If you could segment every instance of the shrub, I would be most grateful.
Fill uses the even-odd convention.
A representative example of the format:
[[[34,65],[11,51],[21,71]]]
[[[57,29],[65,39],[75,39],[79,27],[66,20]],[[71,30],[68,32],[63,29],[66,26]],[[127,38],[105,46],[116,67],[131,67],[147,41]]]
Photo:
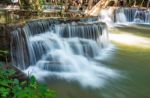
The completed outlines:
[[[54,91],[47,88],[46,85],[40,84],[36,81],[35,77],[31,76],[28,80],[23,81],[19,81],[17,78],[13,78],[14,74],[15,76],[16,71],[12,69],[3,70],[2,65],[0,67],[0,98],[55,98],[56,96],[55,92]]]

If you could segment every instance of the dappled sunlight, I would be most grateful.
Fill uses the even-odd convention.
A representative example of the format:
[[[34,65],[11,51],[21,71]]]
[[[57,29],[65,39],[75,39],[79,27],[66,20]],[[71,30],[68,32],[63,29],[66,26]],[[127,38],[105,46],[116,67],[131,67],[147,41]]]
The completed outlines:
[[[150,38],[147,38],[135,35],[127,33],[120,33],[118,34],[110,33],[110,40],[112,40],[112,41],[124,44],[128,45],[135,46],[143,48],[150,48]]]

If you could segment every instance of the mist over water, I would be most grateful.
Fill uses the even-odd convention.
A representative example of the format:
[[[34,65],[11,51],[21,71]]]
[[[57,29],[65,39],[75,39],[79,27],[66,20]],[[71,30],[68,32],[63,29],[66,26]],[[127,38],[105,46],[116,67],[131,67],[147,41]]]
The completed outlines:
[[[44,81],[44,77],[55,77],[61,79],[66,79],[66,81],[76,81],[82,85],[83,87],[87,87],[98,88],[104,86],[104,85],[108,78],[117,78],[118,74],[117,71],[106,67],[102,64],[96,62],[95,60],[106,58],[108,54],[110,55],[108,52],[115,48],[111,45],[110,46],[108,35],[107,28],[105,24],[100,22],[86,23],[77,23],[73,22],[75,23],[65,24],[58,24],[54,25],[52,29],[44,30],[45,32],[38,33],[30,32],[30,29],[25,28],[25,33],[25,37],[21,35],[19,35],[19,31],[17,31],[13,32],[14,40],[13,38],[14,45],[18,44],[21,46],[19,46],[14,49],[12,48],[13,58],[16,64],[15,65],[22,69],[26,74],[30,74],[35,76],[38,80]],[[21,42],[22,41],[17,41],[17,40],[20,36],[26,39]],[[24,51],[28,52],[26,53],[28,54],[24,54]],[[20,58],[20,54],[21,56],[23,58]],[[24,43],[24,45],[20,44]]]

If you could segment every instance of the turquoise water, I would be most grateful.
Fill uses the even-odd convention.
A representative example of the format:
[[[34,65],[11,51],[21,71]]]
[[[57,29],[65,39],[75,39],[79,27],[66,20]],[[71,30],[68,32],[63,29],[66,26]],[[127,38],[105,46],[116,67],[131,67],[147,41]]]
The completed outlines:
[[[58,96],[56,97],[61,98],[150,98],[150,43],[149,45],[150,39],[150,26],[140,25],[136,25],[132,26],[126,26],[114,28],[110,30],[110,36],[111,42],[114,46],[115,48],[109,51],[110,55],[104,59],[98,60],[95,61],[98,63],[104,66],[117,71],[118,75],[118,77],[113,79],[114,78],[107,78],[106,80],[104,76],[105,82],[103,86],[96,88],[86,87],[82,87],[78,82],[72,81],[67,81],[62,79],[54,78],[56,77],[50,78],[52,79],[47,78],[47,84],[49,84],[49,87],[57,92]],[[117,40],[118,37],[123,37],[118,39]]]

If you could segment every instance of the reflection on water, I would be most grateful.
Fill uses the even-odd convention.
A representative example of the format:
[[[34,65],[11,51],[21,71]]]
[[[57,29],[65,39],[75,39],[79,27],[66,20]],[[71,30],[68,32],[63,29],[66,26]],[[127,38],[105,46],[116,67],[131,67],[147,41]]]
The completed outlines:
[[[150,60],[149,62],[150,54],[150,48],[142,48],[142,47],[150,45],[149,43],[149,39],[144,37],[136,36],[131,34],[119,33],[113,33],[109,36],[113,37],[117,37],[112,39],[115,43],[114,44],[116,48],[109,50],[108,54],[112,54],[105,57],[107,58],[96,60],[96,61],[100,66],[102,65],[109,68],[119,70],[120,73],[120,77],[116,79],[112,78],[107,78],[103,87],[95,88],[85,87],[81,87],[77,82],[73,81],[68,81],[54,77],[46,77],[47,82],[49,85],[49,87],[57,91],[59,96],[58,97],[58,98],[62,98],[66,96],[70,98],[150,98],[150,77],[149,79],[150,73]],[[92,78],[94,77],[87,77],[88,82],[92,82]],[[127,44],[128,40],[131,40],[132,43]],[[120,41],[122,43],[116,43],[116,41]],[[99,84],[98,81],[94,84]],[[128,37],[132,39],[125,38]],[[122,39],[120,38],[119,37],[122,37]],[[117,39],[118,36],[119,39]],[[139,46],[141,47],[136,47]]]
[[[110,34],[110,39],[113,41],[124,44],[128,45],[132,45],[143,48],[150,48],[150,38],[140,37],[142,36],[137,36],[132,34],[126,33],[122,33],[120,34]]]

